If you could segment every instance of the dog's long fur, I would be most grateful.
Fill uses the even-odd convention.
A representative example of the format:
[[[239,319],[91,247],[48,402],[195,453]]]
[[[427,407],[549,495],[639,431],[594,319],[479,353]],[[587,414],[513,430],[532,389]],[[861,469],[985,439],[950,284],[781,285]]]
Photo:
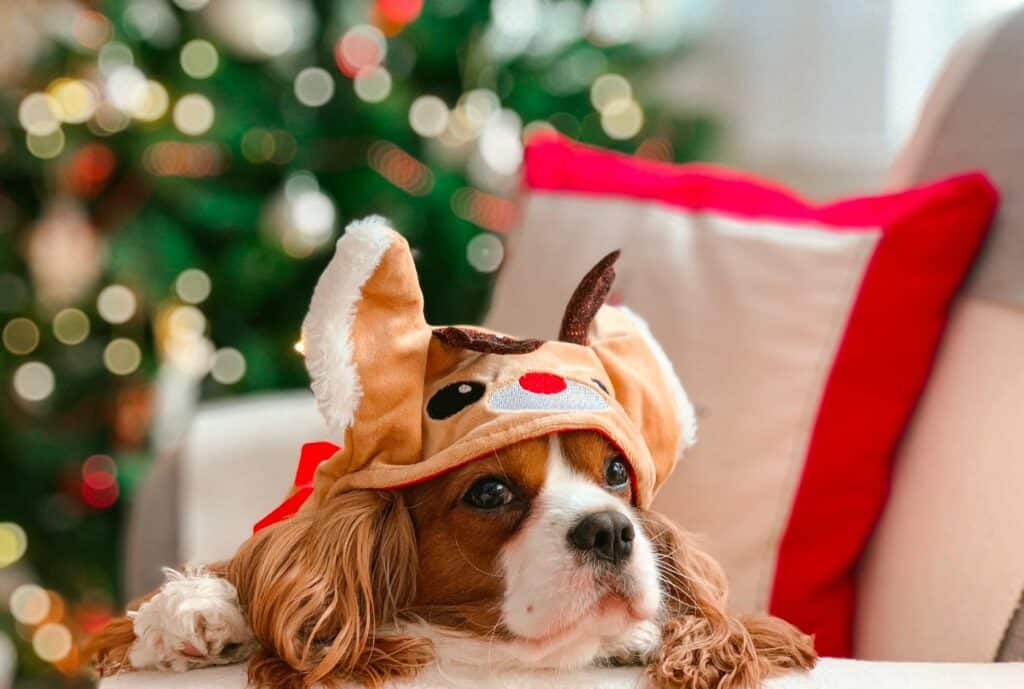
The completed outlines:
[[[262,531],[244,545],[233,559],[209,568],[232,583],[261,648],[249,660],[249,680],[255,688],[308,689],[318,684],[331,689],[353,680],[377,688],[390,679],[410,676],[434,660],[433,644],[428,639],[401,632],[405,623],[414,616],[417,598],[417,544],[413,523],[402,491],[352,491],[335,497],[319,510],[305,512]],[[782,620],[767,616],[737,618],[726,613],[726,578],[716,562],[694,545],[693,539],[661,515],[645,511],[639,521],[656,548],[664,599],[660,648],[647,657],[611,660],[646,663],[651,684],[658,689],[755,689],[765,678],[788,670],[812,667],[815,661],[812,640]],[[102,675],[123,671],[134,637],[131,618],[117,618],[88,646]]]

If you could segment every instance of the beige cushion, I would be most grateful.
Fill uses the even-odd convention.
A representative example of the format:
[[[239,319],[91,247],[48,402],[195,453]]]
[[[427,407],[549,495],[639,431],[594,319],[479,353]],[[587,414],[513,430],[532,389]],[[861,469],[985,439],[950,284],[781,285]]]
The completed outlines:
[[[983,661],[994,659],[1024,584],[1024,397],[1024,312],[979,299],[965,298],[956,306],[928,388],[910,427],[895,468],[892,491],[884,516],[862,563],[854,653],[861,659]]]

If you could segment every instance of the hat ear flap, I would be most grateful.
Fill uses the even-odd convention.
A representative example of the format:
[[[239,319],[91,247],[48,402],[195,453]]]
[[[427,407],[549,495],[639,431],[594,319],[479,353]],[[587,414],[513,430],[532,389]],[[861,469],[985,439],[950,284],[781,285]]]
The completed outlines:
[[[615,398],[642,433],[656,467],[655,490],[672,470],[684,450],[696,442],[696,419],[693,407],[669,359],[643,319],[627,308],[603,305],[591,323],[588,332],[589,344],[601,361],[611,380]]]
[[[311,377],[314,396],[329,427],[346,431],[345,449],[358,455],[362,463],[372,460],[381,450],[390,454],[392,462],[412,461],[421,451],[421,412],[425,369],[431,331],[423,316],[423,299],[410,249],[404,238],[389,227],[383,218],[375,216],[350,224],[338,242],[335,255],[317,283],[303,328],[306,365]]]

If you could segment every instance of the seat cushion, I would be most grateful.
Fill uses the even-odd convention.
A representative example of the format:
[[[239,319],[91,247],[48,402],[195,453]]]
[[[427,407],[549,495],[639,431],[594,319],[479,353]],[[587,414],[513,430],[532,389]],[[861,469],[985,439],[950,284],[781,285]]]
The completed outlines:
[[[647,319],[697,405],[701,429],[698,445],[664,486],[655,506],[700,535],[728,571],[736,611],[771,610],[817,635],[818,650],[829,655],[849,655],[853,592],[853,567],[884,503],[893,450],[926,380],[951,299],[982,239],[996,204],[996,192],[981,174],[969,174],[901,193],[815,205],[774,184],[715,167],[664,165],[586,147],[546,134],[528,145],[523,220],[509,238],[508,258],[499,279],[487,325],[520,336],[549,337],[578,275],[608,250],[623,249],[613,296]]]

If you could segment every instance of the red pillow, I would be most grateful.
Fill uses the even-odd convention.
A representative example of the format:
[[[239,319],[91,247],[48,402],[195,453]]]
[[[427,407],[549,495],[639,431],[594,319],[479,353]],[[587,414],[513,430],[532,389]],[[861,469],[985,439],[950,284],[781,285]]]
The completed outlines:
[[[904,192],[816,205],[777,185],[713,166],[663,164],[590,148],[547,133],[534,139],[527,148],[523,221],[512,233],[487,325],[522,336],[551,337],[550,326],[558,323],[557,305],[566,302],[576,277],[609,249],[623,248],[613,297],[646,318],[697,405],[701,438],[662,490],[655,506],[700,535],[728,572],[736,611],[768,610],[815,634],[819,653],[849,656],[854,598],[853,568],[885,502],[893,452],[926,381],[951,300],[981,242],[997,204],[997,193],[986,177],[975,172]]]

